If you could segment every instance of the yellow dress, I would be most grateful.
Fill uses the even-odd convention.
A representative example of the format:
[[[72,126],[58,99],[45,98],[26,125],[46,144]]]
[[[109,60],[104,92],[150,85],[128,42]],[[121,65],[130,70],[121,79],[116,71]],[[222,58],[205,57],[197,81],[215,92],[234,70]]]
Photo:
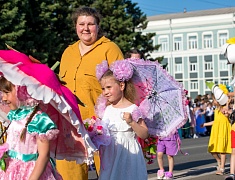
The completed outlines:
[[[232,149],[231,148],[231,126],[227,117],[222,114],[217,108],[214,113],[214,121],[212,126],[210,138],[208,148],[208,152],[213,153],[213,152],[218,153],[231,153]]]
[[[109,65],[116,60],[123,60],[123,55],[121,51],[118,46],[107,38],[103,36],[93,44],[91,48],[87,53],[82,56],[80,54],[78,47],[80,40],[66,48],[62,56],[59,75],[67,83],[67,87],[85,104],[85,107],[79,105],[80,112],[83,120],[90,118],[95,115],[94,106],[98,97],[101,93],[101,87],[96,77],[96,65],[101,63],[103,60],[107,60]],[[64,180],[88,180],[88,168],[86,164],[78,164],[74,161],[56,160],[57,169],[62,176]],[[97,173],[99,174],[100,164],[98,155],[94,156]]]

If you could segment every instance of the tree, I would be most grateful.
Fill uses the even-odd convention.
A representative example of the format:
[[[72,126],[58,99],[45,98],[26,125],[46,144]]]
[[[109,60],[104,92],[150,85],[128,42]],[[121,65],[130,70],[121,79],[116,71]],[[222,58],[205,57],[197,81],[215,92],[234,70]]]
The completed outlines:
[[[4,41],[6,43],[12,44],[10,45],[15,46],[19,40],[17,39],[23,35],[25,31],[24,27],[25,27],[26,20],[25,19],[25,14],[22,10],[22,8],[24,4],[17,0],[13,2],[6,2],[0,1],[1,10],[0,13],[0,20],[1,18],[0,25],[0,31],[1,43],[0,47],[1,49],[5,49]]]
[[[6,43],[18,50],[27,54],[33,56],[38,59],[43,63],[48,63],[51,67],[56,61],[60,60],[61,54],[68,44],[76,40],[78,38],[74,32],[70,18],[70,15],[75,6],[76,8],[78,3],[82,3],[79,1],[63,0],[57,1],[49,0],[27,1],[28,0],[15,1],[9,2],[4,2],[0,1],[1,8],[3,7],[0,13],[1,22],[0,33],[1,42],[0,47],[2,49],[6,49],[5,43]]]
[[[103,17],[101,24],[102,29],[106,32],[106,36],[113,41],[118,44],[118,45],[124,53],[128,51],[133,48],[140,50],[146,56],[144,57],[149,57],[151,52],[158,49],[160,46],[153,46],[153,41],[152,39],[155,35],[155,33],[142,34],[142,30],[146,29],[147,25],[147,18],[137,5],[137,3],[133,3],[129,0],[97,0],[91,5],[98,10]]]
[[[154,50],[158,49],[158,46],[153,46],[152,37],[156,34],[154,33],[142,34],[141,31],[147,27],[147,23],[146,17],[137,5],[137,3],[133,3],[129,0],[79,0],[75,1],[69,0],[62,0],[58,1],[54,0],[39,0],[35,1],[19,0],[13,0],[10,2],[0,1],[1,10],[0,13],[1,22],[0,20],[0,49],[6,49],[5,43],[22,52],[33,56],[38,59],[43,63],[47,63],[51,67],[55,62],[60,60],[62,53],[67,46],[77,40],[77,36],[71,20],[71,13],[73,9],[82,6],[90,6],[95,8],[100,12],[103,17],[101,24],[101,28],[106,32],[107,37],[116,42],[124,53],[132,48],[137,48],[143,52],[147,56]]]

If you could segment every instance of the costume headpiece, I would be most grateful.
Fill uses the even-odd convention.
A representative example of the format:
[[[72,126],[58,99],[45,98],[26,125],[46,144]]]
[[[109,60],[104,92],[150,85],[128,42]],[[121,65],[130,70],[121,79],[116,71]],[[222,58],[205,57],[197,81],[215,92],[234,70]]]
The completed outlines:
[[[229,64],[235,64],[235,52],[234,54],[235,50],[235,37],[228,39],[224,45],[223,44],[221,54],[223,54],[227,59]]]
[[[220,105],[225,105],[228,101],[228,95],[227,97],[228,91],[225,85],[221,84],[218,85],[213,83],[214,82],[206,82],[206,85],[212,90],[212,94],[213,93],[216,100]]]
[[[25,108],[23,109],[31,108],[37,106],[40,102],[40,101],[33,98],[29,95],[27,90],[26,86],[21,86],[17,85],[15,86],[16,90],[16,95],[18,102],[18,108]],[[2,95],[3,95],[1,91],[0,92],[0,103],[3,105],[5,105],[5,101],[4,103],[2,99]],[[0,80],[3,76],[4,77],[1,71],[0,73]]]
[[[106,71],[107,72],[109,68],[113,73],[114,77],[119,81],[128,81],[133,75],[133,68],[127,60],[119,60],[114,62],[110,65],[110,69],[108,66],[108,64],[106,60],[105,60],[101,62],[103,63],[97,65],[96,68],[96,76],[98,80],[100,80]]]
[[[109,69],[108,62],[105,60],[103,60],[100,65],[99,63],[96,67],[96,76],[98,80],[100,80],[104,73]]]
[[[49,116],[56,124],[60,132],[56,140],[52,140],[50,149],[56,159],[76,160],[77,163],[81,163],[85,162],[90,165],[93,161],[92,152],[96,150],[96,148],[89,137],[83,124],[77,104],[76,98],[68,88],[62,85],[55,74],[47,65],[39,63],[35,63],[26,55],[22,53],[11,50],[0,50],[0,72],[2,72],[5,78],[17,86],[23,87],[23,89],[19,88],[16,90],[22,91],[20,97],[28,99],[28,95],[46,105],[47,107],[41,110],[49,115]],[[25,90],[25,88],[27,89],[27,95]]]

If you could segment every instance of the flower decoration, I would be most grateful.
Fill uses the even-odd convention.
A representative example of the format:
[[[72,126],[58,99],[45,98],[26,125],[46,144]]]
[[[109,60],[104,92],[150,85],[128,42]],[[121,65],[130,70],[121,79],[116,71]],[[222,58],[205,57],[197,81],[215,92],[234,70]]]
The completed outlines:
[[[226,86],[227,85],[221,84],[219,84],[219,88],[223,91],[223,93],[227,95],[229,91],[228,90]]]
[[[97,118],[94,116],[92,116],[92,117],[85,120],[84,121],[84,125],[87,130],[90,137],[95,146],[99,149],[100,145],[104,145],[106,146],[110,144],[111,140],[111,139],[107,125],[108,124],[106,124],[98,118]]]
[[[93,132],[94,130],[94,125],[97,119],[95,116],[93,116],[89,119],[84,120],[84,125],[88,132],[89,134],[89,132]]]
[[[130,63],[126,60],[120,60],[113,62],[110,68],[110,69],[113,73],[116,79],[120,81],[128,81],[133,75],[133,68]]]
[[[6,164],[5,159],[8,157],[6,152],[8,151],[9,147],[10,146],[6,143],[4,143],[4,144],[0,146],[0,167],[4,172],[6,168]]]
[[[108,62],[105,60],[103,60],[100,65],[99,63],[96,67],[96,76],[98,80],[100,80],[104,73],[109,69]]]
[[[31,97],[28,93],[26,86],[17,86],[17,97],[20,102],[21,109],[23,107],[25,108],[29,107],[29,108],[37,106],[39,103],[39,101]]]
[[[189,105],[190,101],[187,99],[186,98],[185,103],[186,106]]]
[[[103,133],[102,129],[103,131],[103,126],[97,126],[96,131],[97,129],[97,134],[100,135],[104,134]]]
[[[144,156],[147,161],[147,164],[151,164],[153,163],[155,158],[156,158],[156,146],[158,138],[156,137],[150,137],[152,136],[149,137],[142,142],[144,143],[141,143],[142,149],[144,153]]]

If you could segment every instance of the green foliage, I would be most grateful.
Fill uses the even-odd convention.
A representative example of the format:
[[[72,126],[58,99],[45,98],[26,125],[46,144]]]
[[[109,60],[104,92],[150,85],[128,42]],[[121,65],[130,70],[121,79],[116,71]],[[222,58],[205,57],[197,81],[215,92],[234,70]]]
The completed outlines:
[[[149,58],[151,52],[158,49],[160,46],[153,46],[153,42],[152,37],[154,37],[156,33],[148,33],[144,35],[140,32],[145,29],[146,29],[147,25],[147,18],[137,5],[137,3],[133,3],[129,0],[97,0],[91,5],[94,7],[100,12],[103,17],[101,26],[107,37],[115,42],[121,49],[124,53],[128,51],[133,48],[138,49],[143,52],[146,58]]]
[[[0,49],[6,49],[5,43],[22,52],[33,56],[38,59],[43,63],[48,63],[51,67],[58,59],[59,61],[62,53],[69,43],[76,41],[77,37],[74,30],[70,19],[70,15],[74,7],[77,7],[77,4],[72,1],[68,1],[64,0],[56,1],[41,0],[33,1],[19,0],[21,1],[14,0],[10,2],[0,1],[0,6],[3,7],[0,12],[0,16],[1,20],[0,25]]]
[[[95,7],[101,14],[103,18],[101,22],[101,27],[106,34],[106,36],[118,44],[118,45],[124,53],[132,48],[136,48],[142,51],[147,58],[153,50],[158,49],[158,46],[153,46],[152,38],[156,33],[141,34],[141,31],[147,27],[146,17],[137,5],[137,3],[133,3],[129,0],[79,0],[75,1],[69,0],[62,0],[58,1],[54,0],[37,0],[33,1],[21,0],[12,0],[9,2],[0,0],[0,20],[0,49],[6,49],[5,43],[22,52],[31,55],[43,63],[47,63],[51,66],[60,59],[63,52],[68,45],[78,40],[76,33],[71,20],[71,12],[76,8],[83,6]]]

